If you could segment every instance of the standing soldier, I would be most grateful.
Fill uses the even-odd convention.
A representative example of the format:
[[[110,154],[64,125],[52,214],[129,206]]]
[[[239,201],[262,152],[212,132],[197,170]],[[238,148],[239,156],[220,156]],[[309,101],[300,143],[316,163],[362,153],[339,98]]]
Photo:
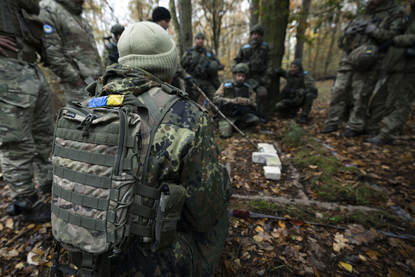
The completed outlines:
[[[277,76],[281,76],[287,80],[287,84],[282,91],[281,95],[282,97],[281,101],[276,104],[276,111],[289,117],[295,117],[299,109],[302,109],[301,115],[297,122],[301,124],[307,123],[309,114],[311,110],[314,99],[317,99],[318,91],[315,86],[313,78],[309,75],[307,71],[304,71],[301,61],[302,60],[296,59],[291,64],[288,72],[281,68],[276,70]]]
[[[234,58],[233,65],[234,66],[239,63],[246,63],[249,67],[249,74],[247,78],[248,83],[255,91],[257,95],[257,108],[260,113],[264,114],[265,110],[265,103],[271,81],[270,77],[272,72],[270,56],[269,55],[269,44],[263,41],[264,31],[263,27],[260,25],[255,25],[250,32],[250,39],[248,43],[243,45],[239,51],[238,55]]]
[[[205,36],[202,32],[198,32],[195,37],[195,46],[187,50],[184,54],[181,60],[181,63],[186,72],[190,74],[194,79],[196,83],[207,95],[211,99],[213,99],[214,94],[220,85],[218,75],[218,70],[222,70],[224,67],[211,51],[204,47],[205,40]]]
[[[379,0],[368,0],[367,9],[365,13],[354,20],[346,29],[340,41],[340,46],[345,52],[341,61],[338,75],[339,79],[335,84],[332,91],[332,97],[329,109],[329,117],[326,121],[326,125],[322,132],[327,133],[337,130],[341,117],[344,114],[348,96],[347,91],[350,84],[351,94],[351,104],[352,108],[345,128],[342,134],[347,137],[354,137],[362,134],[364,130],[369,99],[377,81],[381,64],[387,49],[385,46],[395,35],[402,33],[405,26],[405,14],[403,9],[393,1]]]
[[[233,81],[225,81],[216,92],[214,98],[214,102],[218,105],[221,110],[233,123],[248,126],[254,125],[259,123],[260,119],[256,114],[256,94],[245,80],[249,70],[248,65],[241,63],[234,66],[232,70],[233,76]],[[225,120],[219,120],[219,132],[221,137],[227,138],[232,136],[232,126]]]
[[[50,176],[51,166],[49,159],[51,149],[53,132],[52,127],[50,91],[49,86],[43,74],[36,64],[37,60],[37,52],[41,47],[42,23],[35,20],[35,16],[39,14],[39,5],[37,0],[1,0],[0,5],[0,144],[0,159],[3,176],[11,191],[13,200],[6,210],[7,214],[13,216],[23,214],[25,220],[37,223],[50,221],[50,205],[41,202],[33,184],[34,162],[37,166],[37,180],[42,190],[49,192],[52,180]]]
[[[393,136],[399,134],[407,120],[410,112],[410,106],[415,96],[415,46],[415,0],[411,0],[411,12],[409,18],[409,25],[405,33],[394,37],[391,42],[393,46],[385,57],[382,69],[382,75],[376,87],[380,89],[378,93],[372,97],[370,108],[370,115],[367,126],[370,131],[375,132],[376,136],[367,139],[368,142],[375,144],[384,144],[393,142]]]
[[[85,19],[81,15],[83,10],[82,6],[85,0],[42,0],[40,4],[41,9],[40,16],[45,23],[44,27],[47,62],[52,71],[61,79],[61,83],[65,96],[67,102],[74,101],[81,101],[89,96],[82,89],[85,85],[91,82],[102,74],[103,68],[98,52],[91,27]]]
[[[104,43],[105,48],[104,49],[103,55],[103,59],[105,67],[118,62],[119,55],[117,45],[119,39],[121,35],[124,30],[124,26],[123,26],[119,24],[115,24],[115,25],[111,27],[111,32],[114,36],[104,37],[105,42]]]

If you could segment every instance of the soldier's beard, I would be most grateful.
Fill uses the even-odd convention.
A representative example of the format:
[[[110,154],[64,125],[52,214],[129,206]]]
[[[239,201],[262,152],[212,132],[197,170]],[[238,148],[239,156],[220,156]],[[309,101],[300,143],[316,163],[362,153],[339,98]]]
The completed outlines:
[[[260,39],[251,39],[251,40],[250,44],[255,47],[260,45],[262,42]]]

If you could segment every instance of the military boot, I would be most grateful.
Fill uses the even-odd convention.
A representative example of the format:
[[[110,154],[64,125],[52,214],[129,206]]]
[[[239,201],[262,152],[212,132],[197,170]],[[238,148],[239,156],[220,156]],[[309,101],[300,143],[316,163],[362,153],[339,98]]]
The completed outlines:
[[[360,136],[363,132],[359,131],[356,131],[349,128],[345,128],[341,134],[343,136],[349,138]]]
[[[381,135],[379,135],[369,138],[368,137],[365,141],[370,143],[373,144],[378,145],[391,144],[393,140],[392,139]]]
[[[10,216],[16,216],[25,212],[29,212],[31,210],[38,199],[38,194],[34,194],[30,196],[17,197],[14,199],[12,201],[9,205],[6,210],[6,214]]]
[[[326,125],[320,132],[320,133],[325,134],[331,133],[336,131],[338,130],[338,126],[336,125]]]
[[[50,205],[39,201],[39,198],[37,194],[32,195],[24,197],[16,197],[9,205],[6,210],[6,214],[10,216],[16,216],[22,214],[23,216],[23,221],[35,223],[44,223],[50,221],[51,212]]]

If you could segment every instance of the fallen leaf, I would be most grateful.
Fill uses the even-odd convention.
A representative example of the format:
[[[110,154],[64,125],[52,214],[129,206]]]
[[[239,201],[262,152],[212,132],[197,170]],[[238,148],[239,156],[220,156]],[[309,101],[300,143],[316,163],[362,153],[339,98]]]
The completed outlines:
[[[367,260],[368,259],[364,256],[360,254],[358,255],[360,256],[358,256],[361,261],[366,262]]]
[[[6,227],[10,229],[13,229],[14,223],[13,219],[12,218],[8,218],[6,221]]]
[[[24,268],[24,264],[25,263],[21,262],[15,265],[15,269],[20,270]]]
[[[255,241],[256,242],[258,243],[263,241],[263,236],[259,235],[255,235],[253,238]]]
[[[3,231],[4,228],[2,224],[0,224],[0,231]]]
[[[348,247],[348,240],[345,238],[344,238],[343,234],[337,233],[336,232],[333,244],[333,250],[337,252],[340,252],[341,249]]]
[[[388,271],[389,275],[387,276],[394,277],[402,277],[406,276],[403,272],[399,271],[395,271],[389,268]]]
[[[14,249],[9,251],[7,248],[4,248],[0,249],[0,257],[5,257],[3,258],[9,259],[15,257],[16,257],[20,254],[19,253],[18,251]]]
[[[340,261],[338,265],[339,265],[339,267],[344,269],[349,272],[352,272],[353,270],[353,266],[350,264]]]
[[[286,230],[286,226],[284,222],[280,220],[278,222],[279,227],[284,230],[285,228]]]
[[[263,233],[264,231],[264,230],[261,226],[257,226],[255,229],[256,232],[259,233]]]
[[[377,251],[371,250],[369,250],[366,252],[369,257],[374,260],[377,260],[380,255]]]

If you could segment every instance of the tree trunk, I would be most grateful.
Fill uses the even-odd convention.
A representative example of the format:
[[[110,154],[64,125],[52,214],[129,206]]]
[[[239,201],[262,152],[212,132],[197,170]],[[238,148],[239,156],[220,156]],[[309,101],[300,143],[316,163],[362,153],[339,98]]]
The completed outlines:
[[[313,61],[312,72],[313,76],[316,78],[320,77],[321,73],[321,70],[319,75],[317,72],[317,65],[320,55],[320,51],[322,47],[320,47],[321,43],[326,40],[327,34],[327,32],[325,32],[321,29],[318,33],[317,40],[315,46],[316,51],[315,54]]]
[[[289,0],[280,0],[278,1],[264,1],[262,8],[262,16],[260,20],[265,28],[264,40],[270,44],[270,56],[273,68],[281,67],[283,57],[285,48],[285,39],[289,16]],[[279,78],[274,78],[268,92],[267,101],[268,104],[267,111],[271,111],[275,105],[276,101],[278,100],[279,88]]]
[[[334,25],[331,29],[331,34],[329,47],[325,61],[323,77],[325,77],[327,76],[328,68],[332,59],[333,51],[336,40],[336,38],[339,26],[340,11],[338,11],[335,16]]]
[[[299,19],[299,23],[297,27],[296,34],[295,60],[296,59],[302,59],[303,57],[304,46],[305,36],[305,32],[307,28],[307,20],[309,13],[311,4],[311,0],[303,0],[302,3],[302,9],[300,13]]]
[[[259,0],[250,0],[250,30],[254,25],[258,24],[259,20]]]
[[[177,37],[177,47],[179,51],[179,55],[180,57],[182,56],[184,51],[183,44],[183,36],[181,32],[180,24],[179,24],[177,16],[175,0],[170,0],[169,3],[169,7],[171,14],[173,27],[176,35]]]
[[[187,49],[191,47],[192,47],[193,42],[192,25],[192,7],[191,0],[179,0],[179,18],[181,31],[183,42],[183,49]]]

